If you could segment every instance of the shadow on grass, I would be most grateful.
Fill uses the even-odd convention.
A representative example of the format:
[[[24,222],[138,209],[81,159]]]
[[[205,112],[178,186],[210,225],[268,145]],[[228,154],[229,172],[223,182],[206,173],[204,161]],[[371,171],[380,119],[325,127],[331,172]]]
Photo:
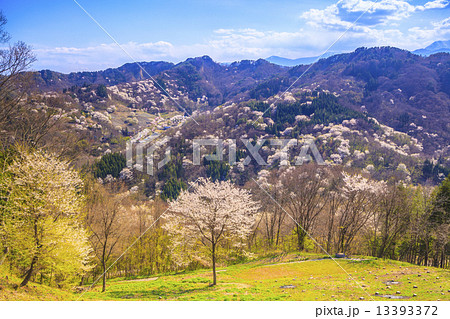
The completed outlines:
[[[200,293],[214,290],[214,286],[209,286],[188,288],[184,287],[158,287],[147,289],[130,289],[118,291],[107,291],[103,296],[115,299],[140,299],[138,300],[147,299],[156,300],[163,299],[176,299],[183,296],[191,294],[196,294]]]

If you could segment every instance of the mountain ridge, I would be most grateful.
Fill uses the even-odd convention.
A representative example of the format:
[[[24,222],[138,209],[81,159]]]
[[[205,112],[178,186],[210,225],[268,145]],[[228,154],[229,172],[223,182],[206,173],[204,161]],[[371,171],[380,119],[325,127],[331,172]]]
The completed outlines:
[[[414,53],[420,55],[427,56],[438,53],[450,53],[450,40],[446,40],[448,41],[436,41],[424,48],[419,49],[412,51]]]
[[[48,90],[55,89],[60,90],[75,85],[81,86],[84,84],[96,84],[113,85],[121,83],[149,78],[148,73],[152,76],[164,71],[174,66],[174,64],[170,62],[160,61],[154,61],[150,62],[139,62],[127,63],[117,68],[110,68],[98,71],[88,71],[64,73],[53,71],[47,69],[34,72],[36,84],[41,90]],[[142,72],[141,66],[146,71]]]
[[[305,57],[304,57],[293,59],[277,56],[271,56],[265,59],[266,61],[283,66],[291,67],[303,64],[311,64],[315,62],[320,58],[320,59],[327,58],[334,55],[339,54],[335,52],[327,52],[321,56]]]
[[[216,62],[208,56],[190,58],[178,64],[159,62],[144,64],[158,84],[152,83],[145,74],[139,71],[137,64],[129,64],[122,66],[120,70],[109,69],[103,73],[78,73],[65,75],[61,81],[48,82],[40,89],[53,90],[61,90],[85,81],[90,81],[94,87],[86,89],[95,95],[95,85],[104,84],[107,79],[115,85],[107,84],[109,95],[136,109],[151,110],[152,114],[185,108],[190,114],[198,109],[207,110],[218,106],[247,101],[265,101],[290,89],[289,95],[293,100],[300,88],[333,92],[343,106],[359,112],[363,111],[382,123],[416,138],[423,139],[424,148],[430,155],[436,152],[442,152],[450,140],[450,54],[441,53],[426,57],[417,55],[405,50],[392,47],[375,47],[373,48],[359,48],[352,52],[339,54],[321,60],[311,66],[301,65],[294,67],[283,67],[264,60],[244,60],[224,65]],[[164,95],[168,94],[178,101],[179,106]],[[86,95],[82,91],[76,95],[80,97]],[[74,88],[73,93],[81,91]]]

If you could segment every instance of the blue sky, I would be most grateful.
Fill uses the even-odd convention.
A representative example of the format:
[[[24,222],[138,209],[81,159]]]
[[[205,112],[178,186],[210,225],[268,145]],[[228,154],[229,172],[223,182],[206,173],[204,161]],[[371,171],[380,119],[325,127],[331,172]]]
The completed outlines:
[[[290,1],[216,0],[154,1],[132,0],[125,1],[77,0],[79,4],[97,20],[136,61],[163,60],[177,62],[193,56],[210,55],[215,61],[228,62],[237,60],[264,58],[274,55],[295,58],[320,55],[351,26],[349,31],[331,48],[333,52],[351,51],[360,46],[373,46],[390,45],[407,49],[414,49],[424,47],[437,40],[450,40],[450,0],[388,0]],[[12,41],[23,40],[34,48],[38,61],[33,65],[33,69],[50,69],[65,72],[85,70],[96,70],[114,67],[132,61],[84,11],[72,0],[1,0],[0,8],[8,20],[6,28],[12,37]],[[353,22],[364,12],[366,12],[354,26]]]

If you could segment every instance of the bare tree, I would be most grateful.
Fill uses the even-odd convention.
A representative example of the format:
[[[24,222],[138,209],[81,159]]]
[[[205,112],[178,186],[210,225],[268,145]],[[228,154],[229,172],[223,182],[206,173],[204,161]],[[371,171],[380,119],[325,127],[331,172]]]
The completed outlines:
[[[7,44],[7,49],[0,49],[0,142],[4,148],[16,143],[25,144],[31,147],[36,147],[44,145],[51,146],[51,152],[56,151],[55,143],[59,148],[71,139],[66,138],[54,137],[49,141],[42,140],[51,132],[61,135],[62,131],[59,127],[65,114],[65,101],[61,98],[49,98],[31,94],[31,87],[34,81],[35,74],[32,72],[26,72],[31,64],[36,60],[30,47],[21,41],[14,44],[9,43],[10,38],[8,33],[4,29],[6,22],[4,15],[0,11],[0,44]]]
[[[401,185],[391,185],[391,186],[384,188],[378,199],[378,207],[377,214],[380,221],[380,228],[381,232],[380,243],[378,247],[377,257],[386,257],[390,251],[394,249],[397,240],[404,232],[407,228],[410,221],[411,213],[411,195],[408,189]],[[394,258],[394,256],[391,252],[389,258]]]
[[[15,44],[11,45],[6,49],[0,50],[0,129],[8,122],[13,120],[21,111],[21,102],[25,95],[25,87],[31,75],[22,73],[36,60],[29,46],[22,42],[18,42]],[[0,12],[0,44],[6,44],[9,42],[10,38],[9,34],[5,31],[4,27],[7,21],[2,12]]]
[[[102,269],[102,292],[106,291],[106,273],[108,268],[108,264],[115,250],[122,239],[127,235],[128,221],[125,212],[124,206],[128,196],[127,192],[120,192],[120,187],[113,192],[107,189],[103,186],[93,182],[88,191],[87,218],[87,224],[92,234],[90,238],[91,243],[94,249],[95,254],[101,265]]]
[[[255,185],[253,181],[251,184],[253,187],[252,192],[262,205],[260,216],[257,228],[261,228],[267,241],[269,247],[277,247],[279,243],[282,229],[286,215],[285,211],[280,207],[283,207],[286,197],[284,188],[277,174],[265,171],[258,179],[258,185]],[[255,229],[255,235],[257,230]]]
[[[285,189],[285,209],[295,221],[298,248],[301,252],[304,248],[306,236],[313,228],[317,218],[325,207],[326,189],[326,172],[324,169],[312,164],[295,168],[288,171],[281,177],[283,185]]]
[[[329,182],[327,187],[326,200],[327,203],[325,211],[326,211],[325,217],[327,226],[326,227],[326,249],[328,253],[331,253],[334,241],[336,219],[339,211],[345,202],[345,198],[341,193],[341,189],[343,181],[342,178],[341,170],[337,170],[335,169],[330,172]]]

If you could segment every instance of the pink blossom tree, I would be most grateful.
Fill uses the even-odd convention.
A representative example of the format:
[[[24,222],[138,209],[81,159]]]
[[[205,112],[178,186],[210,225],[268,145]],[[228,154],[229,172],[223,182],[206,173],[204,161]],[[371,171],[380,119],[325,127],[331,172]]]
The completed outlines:
[[[166,221],[165,228],[172,234],[174,239],[178,238],[185,243],[188,241],[199,241],[210,250],[212,259],[213,275],[213,285],[217,284],[216,275],[216,257],[218,245],[224,238],[237,241],[245,239],[250,233],[254,224],[254,215],[259,208],[259,204],[255,201],[253,201],[249,192],[243,189],[237,188],[230,181],[214,182],[204,179],[200,179],[195,182],[191,183],[189,189],[182,192],[175,201],[170,202],[170,210],[165,217]]]

